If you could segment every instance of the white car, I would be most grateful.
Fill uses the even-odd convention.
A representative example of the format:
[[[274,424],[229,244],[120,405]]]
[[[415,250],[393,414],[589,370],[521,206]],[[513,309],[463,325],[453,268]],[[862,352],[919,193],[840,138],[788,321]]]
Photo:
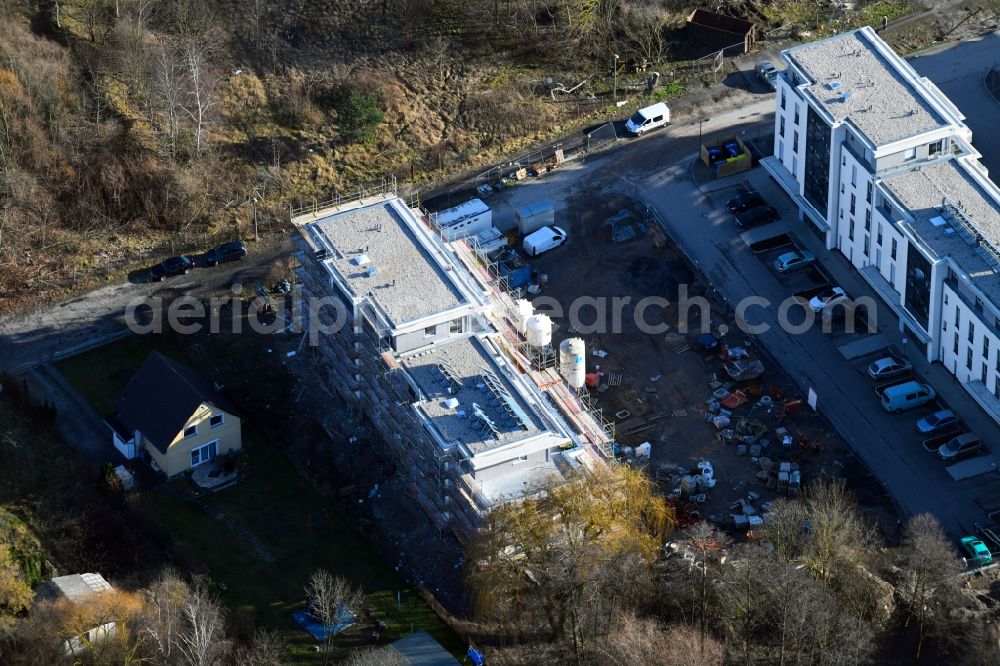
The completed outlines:
[[[839,287],[832,287],[813,297],[809,302],[809,306],[812,311],[817,313],[827,308],[831,308],[840,303],[847,301],[848,297],[845,291]]]

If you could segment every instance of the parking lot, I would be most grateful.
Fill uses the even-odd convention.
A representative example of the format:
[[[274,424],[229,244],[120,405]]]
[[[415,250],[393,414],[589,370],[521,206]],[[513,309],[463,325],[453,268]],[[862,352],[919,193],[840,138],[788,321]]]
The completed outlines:
[[[745,318],[748,324],[767,326],[767,330],[756,335],[756,341],[769,349],[804,391],[814,391],[818,407],[897,500],[904,516],[924,512],[934,513],[954,537],[972,533],[975,523],[1000,506],[995,472],[955,481],[938,456],[922,447],[925,438],[916,431],[916,421],[940,408],[951,408],[963,418],[969,430],[980,435],[986,442],[1000,442],[996,425],[944,369],[926,363],[915,349],[901,349],[897,317],[881,302],[839,254],[827,251],[820,240],[805,224],[798,221],[794,205],[760,167],[726,181],[703,182],[701,197],[690,180],[679,177],[686,165],[679,164],[671,178],[669,171],[647,179],[646,200],[660,210],[666,227],[733,308],[748,297],[766,298],[767,305],[748,308]],[[870,330],[860,318],[851,332],[847,317],[833,323],[825,333],[819,319],[805,330],[787,331],[778,322],[782,302],[832,284],[843,287],[850,297],[872,296],[875,311],[862,314],[873,322]],[[897,414],[887,413],[880,404],[875,382],[867,376],[866,367],[874,360],[891,352],[902,354],[913,360],[914,378],[932,385],[939,395],[934,403]],[[747,230],[738,227],[724,205],[742,187],[753,187],[780,212],[781,220]],[[782,275],[773,268],[775,257],[796,247],[813,252],[818,260],[815,265]],[[683,197],[685,192],[698,203],[684,210],[668,204]],[[788,308],[787,323],[798,324],[793,307]],[[995,453],[977,462],[988,466]],[[700,233],[690,233],[695,224]]]

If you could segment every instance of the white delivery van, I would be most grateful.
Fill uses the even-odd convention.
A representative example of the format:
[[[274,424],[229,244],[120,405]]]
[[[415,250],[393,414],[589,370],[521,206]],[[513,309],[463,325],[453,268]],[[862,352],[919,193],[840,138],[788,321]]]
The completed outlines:
[[[566,233],[561,228],[553,226],[546,226],[530,234],[523,239],[522,246],[525,253],[529,256],[536,256],[561,245],[566,240]]]
[[[936,393],[933,388],[928,385],[914,381],[909,381],[904,383],[888,387],[881,391],[881,400],[883,408],[889,412],[896,413],[922,405],[936,398]]]
[[[626,129],[633,134],[638,135],[653,129],[666,125],[670,120],[670,111],[665,103],[658,103],[638,110],[626,123]]]

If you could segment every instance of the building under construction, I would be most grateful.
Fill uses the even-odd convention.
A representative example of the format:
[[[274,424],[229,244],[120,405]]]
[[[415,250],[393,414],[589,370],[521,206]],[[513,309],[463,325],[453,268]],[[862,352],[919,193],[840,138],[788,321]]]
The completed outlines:
[[[377,196],[299,211],[291,220],[297,229],[299,272],[306,299],[335,299],[337,307],[323,307],[310,337],[332,389],[362,409],[397,455],[409,490],[441,529],[451,529],[461,540],[468,536],[492,507],[527,496],[548,482],[561,480],[585,467],[603,464],[612,442],[605,424],[552,368],[532,369],[518,328],[515,307],[465,240],[445,242],[422,211],[413,209],[387,189]]]

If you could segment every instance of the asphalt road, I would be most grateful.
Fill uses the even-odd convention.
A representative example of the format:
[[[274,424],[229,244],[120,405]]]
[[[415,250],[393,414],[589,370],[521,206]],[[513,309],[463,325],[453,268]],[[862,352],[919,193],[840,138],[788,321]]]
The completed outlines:
[[[134,284],[127,281],[112,284],[57,304],[45,307],[24,315],[0,320],[0,372],[16,372],[32,364],[51,360],[58,354],[95,340],[113,336],[125,328],[124,315],[129,302],[163,293],[199,295],[227,287],[235,282],[244,282],[252,291],[254,281],[263,277],[274,260],[291,252],[291,243],[286,239],[263,247],[251,247],[251,255],[247,259],[210,268],[198,268],[187,275],[170,278],[161,283]]]

